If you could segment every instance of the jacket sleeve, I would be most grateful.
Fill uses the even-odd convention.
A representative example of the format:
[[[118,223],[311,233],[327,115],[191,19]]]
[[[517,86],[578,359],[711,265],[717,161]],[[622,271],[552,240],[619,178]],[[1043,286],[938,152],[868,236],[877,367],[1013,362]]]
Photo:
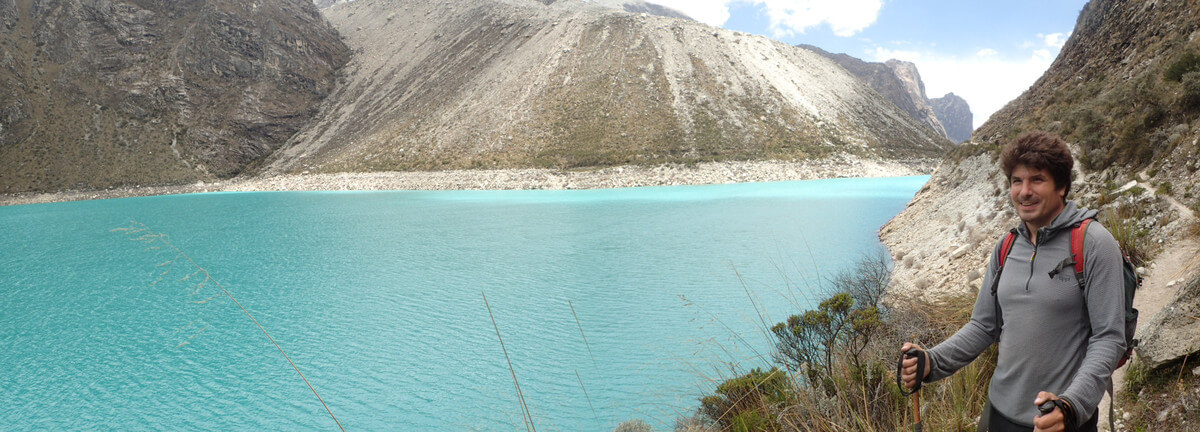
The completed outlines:
[[[924,381],[933,382],[949,376],[971,362],[990,346],[998,341],[999,331],[999,324],[996,314],[996,297],[992,295],[991,288],[995,278],[999,277],[999,252],[1003,239],[994,248],[992,257],[977,297],[970,321],[948,339],[928,350],[931,367],[930,372]]]
[[[1091,327],[1091,334],[1082,364],[1060,396],[1064,396],[1074,403],[1079,425],[1085,423],[1096,409],[1111,379],[1111,375],[1125,350],[1124,320],[1125,300],[1124,290],[1123,257],[1118,244],[1110,233],[1094,221],[1087,227],[1084,243],[1085,267],[1084,271],[1085,287],[1084,294]]]

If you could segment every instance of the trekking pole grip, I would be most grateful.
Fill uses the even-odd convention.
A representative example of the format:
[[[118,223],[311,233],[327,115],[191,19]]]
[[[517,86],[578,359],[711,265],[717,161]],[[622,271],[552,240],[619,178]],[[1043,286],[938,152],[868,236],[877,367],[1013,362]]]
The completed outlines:
[[[920,390],[925,373],[925,364],[927,361],[927,353],[923,350],[911,348],[903,352],[897,363],[897,372],[896,376],[897,384],[900,389],[902,394],[906,396],[914,394]],[[903,370],[903,360],[909,358],[917,358],[916,383],[911,390],[906,389],[903,384],[902,376]]]

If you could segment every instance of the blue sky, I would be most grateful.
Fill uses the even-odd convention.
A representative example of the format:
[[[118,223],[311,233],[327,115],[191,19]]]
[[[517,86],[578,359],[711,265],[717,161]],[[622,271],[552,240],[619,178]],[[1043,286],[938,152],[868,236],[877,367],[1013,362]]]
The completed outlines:
[[[1032,85],[1050,65],[1071,32],[1086,0],[1012,0],[1006,1],[880,0],[647,0],[677,9],[702,22],[728,29],[763,35],[791,44],[810,44],[835,53],[844,53],[869,61],[883,61],[893,58],[915,62],[931,99],[952,91],[967,100],[975,114],[974,126],[978,127],[993,113]]]

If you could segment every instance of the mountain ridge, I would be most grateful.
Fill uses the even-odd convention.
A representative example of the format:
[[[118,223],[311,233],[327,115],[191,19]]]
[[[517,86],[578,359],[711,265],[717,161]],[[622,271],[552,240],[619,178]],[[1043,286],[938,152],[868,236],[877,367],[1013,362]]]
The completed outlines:
[[[970,108],[966,101],[955,95],[956,99],[931,99],[926,95],[923,82],[915,64],[892,59],[885,62],[868,62],[844,53],[831,53],[813,45],[801,44],[799,46],[829,58],[866,83],[898,107],[940,135],[958,143],[968,140],[972,129]],[[935,100],[947,107],[946,111],[939,111],[935,105]],[[956,132],[951,134],[950,129]]]
[[[819,56],[765,38],[714,28],[690,21],[590,7],[581,2],[441,2],[360,0],[324,11],[359,56],[347,68],[346,84],[331,96],[318,119],[273,157],[265,173],[445,169],[533,166],[565,168],[763,158],[808,158],[843,152],[884,157],[940,154],[949,143],[921,128],[870,89]],[[406,35],[402,40],[391,30],[403,28]]]

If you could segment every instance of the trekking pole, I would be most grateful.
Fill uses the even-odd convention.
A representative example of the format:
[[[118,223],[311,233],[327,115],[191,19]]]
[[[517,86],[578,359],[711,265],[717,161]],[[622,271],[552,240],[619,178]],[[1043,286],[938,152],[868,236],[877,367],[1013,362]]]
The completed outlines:
[[[926,355],[924,351],[916,349],[909,349],[903,353],[897,364],[897,384],[900,388],[902,394],[908,395],[912,394],[913,402],[914,417],[913,432],[923,432],[923,427],[921,418],[920,399],[921,380],[924,374]],[[917,358],[917,380],[911,392],[907,391],[903,386],[901,381],[902,363],[905,358]]]
[[[921,418],[920,399],[920,392],[918,391],[913,394],[914,423],[913,428],[914,432],[923,432],[923,427]]]

